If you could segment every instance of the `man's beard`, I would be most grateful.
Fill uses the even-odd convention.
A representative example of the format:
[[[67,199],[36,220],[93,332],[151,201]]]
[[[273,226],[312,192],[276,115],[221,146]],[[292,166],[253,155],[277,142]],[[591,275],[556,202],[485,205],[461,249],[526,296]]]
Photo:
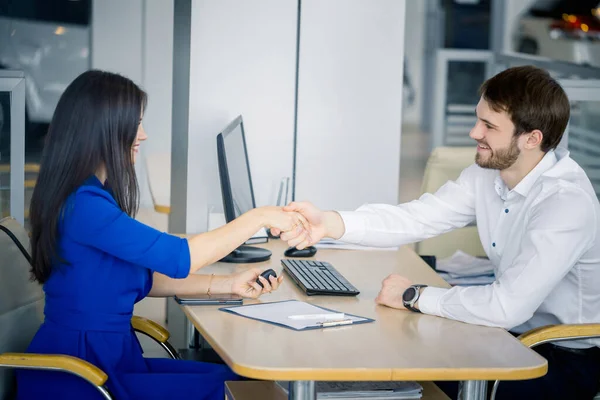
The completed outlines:
[[[483,168],[503,170],[512,166],[516,161],[520,153],[517,142],[518,137],[515,135],[512,139],[509,147],[505,149],[493,150],[490,148],[488,156],[484,158],[481,153],[477,152],[475,159],[476,164]]]

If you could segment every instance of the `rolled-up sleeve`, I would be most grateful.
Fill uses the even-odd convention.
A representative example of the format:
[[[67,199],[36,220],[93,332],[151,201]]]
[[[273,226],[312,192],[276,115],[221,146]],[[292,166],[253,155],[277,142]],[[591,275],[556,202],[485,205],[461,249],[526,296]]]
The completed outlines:
[[[129,216],[118,207],[115,201],[109,193],[102,189],[85,185],[77,191],[67,203],[63,215],[64,233],[77,243],[96,248],[117,258],[133,263],[174,278],[183,278],[188,276],[190,268],[190,252],[187,239],[181,238],[159,231],[140,222]]]
[[[423,240],[467,225],[475,220],[475,205],[474,188],[478,166],[474,165],[463,171],[456,181],[449,181],[433,194],[426,193],[416,200],[401,205],[371,204],[364,205],[352,212],[339,212],[344,224],[345,231],[340,240],[346,242],[369,246],[391,247]]]

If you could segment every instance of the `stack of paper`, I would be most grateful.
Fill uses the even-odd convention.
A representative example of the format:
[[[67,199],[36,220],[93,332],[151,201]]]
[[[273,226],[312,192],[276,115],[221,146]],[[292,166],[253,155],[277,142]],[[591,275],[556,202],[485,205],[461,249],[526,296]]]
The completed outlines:
[[[436,269],[439,275],[450,284],[458,286],[473,285],[486,285],[494,282],[495,278],[494,271],[494,267],[492,263],[489,259],[475,257],[458,250],[449,258],[438,260],[436,264]]]
[[[373,247],[351,244],[337,240],[325,238],[315,244],[315,247],[320,248],[336,249],[345,250],[380,250],[394,251],[398,250],[398,247]]]
[[[392,382],[388,381],[376,382],[371,381],[359,382],[334,381],[332,382],[320,381],[316,383],[317,399],[322,400],[332,399],[349,400],[373,400],[382,399],[391,400],[422,399],[422,386],[416,382],[409,381],[405,382]],[[289,382],[285,381],[277,381],[277,384],[288,394]]]
[[[422,398],[422,387],[416,382],[345,382],[317,382],[317,399],[323,400],[328,399],[342,399],[346,400],[355,399],[367,400],[384,399],[392,400],[413,399],[418,399]]]

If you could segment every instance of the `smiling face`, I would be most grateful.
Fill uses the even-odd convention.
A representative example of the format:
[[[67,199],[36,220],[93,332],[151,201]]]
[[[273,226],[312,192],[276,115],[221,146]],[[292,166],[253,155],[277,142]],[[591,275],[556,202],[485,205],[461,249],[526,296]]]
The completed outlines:
[[[482,96],[476,108],[477,121],[470,133],[470,137],[477,141],[477,149],[476,162],[480,167],[485,168],[502,170],[511,167],[518,159],[521,152],[519,144],[520,135],[515,135],[515,127],[509,116],[505,111],[497,112],[490,108],[486,100]]]
[[[141,142],[146,140],[147,136],[143,127],[142,120],[142,118],[140,118],[140,122],[138,126],[138,129],[136,137],[132,146],[132,159],[135,165],[135,163],[137,158],[137,154],[139,153],[139,147]]]

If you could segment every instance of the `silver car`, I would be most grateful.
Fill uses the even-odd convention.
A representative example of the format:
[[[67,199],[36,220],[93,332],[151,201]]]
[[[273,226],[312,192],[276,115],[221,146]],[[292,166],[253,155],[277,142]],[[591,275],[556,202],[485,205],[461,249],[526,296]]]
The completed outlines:
[[[598,67],[600,67],[600,2],[596,0],[548,0],[535,2],[532,7],[521,19],[513,39],[514,51],[546,57],[551,59]]]

